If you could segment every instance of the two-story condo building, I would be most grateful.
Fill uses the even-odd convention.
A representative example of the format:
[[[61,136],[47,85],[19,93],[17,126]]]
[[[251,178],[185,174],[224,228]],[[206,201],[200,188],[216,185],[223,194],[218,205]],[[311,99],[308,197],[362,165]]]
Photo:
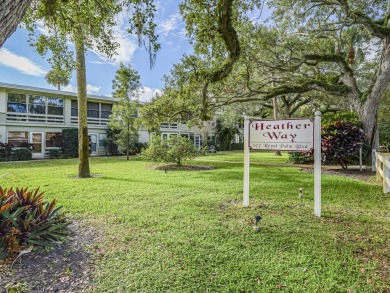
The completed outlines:
[[[4,83],[0,83],[0,141],[12,143],[15,147],[27,143],[33,144],[33,158],[43,158],[47,149],[60,147],[60,143],[62,134],[62,128],[78,128],[78,117],[77,94],[72,92],[54,90]],[[91,142],[91,155],[105,155],[104,142],[106,136],[107,124],[114,104],[117,100],[111,97],[92,95],[88,95],[87,111],[88,121],[88,132]],[[193,141],[196,147],[200,147],[200,137],[193,129],[189,129],[186,124],[183,124],[179,123],[162,123],[160,131],[163,138],[167,138],[172,135],[181,135],[187,137]],[[148,142],[150,134],[144,129],[139,129],[139,142]]]

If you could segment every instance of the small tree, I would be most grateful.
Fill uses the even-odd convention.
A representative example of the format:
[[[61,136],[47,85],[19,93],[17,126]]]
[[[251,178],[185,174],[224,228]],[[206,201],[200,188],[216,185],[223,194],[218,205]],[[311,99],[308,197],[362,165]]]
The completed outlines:
[[[109,125],[111,129],[116,129],[118,132],[114,138],[115,143],[126,152],[127,160],[129,160],[129,152],[130,144],[136,142],[138,139],[138,128],[136,124],[136,111],[138,103],[138,89],[140,86],[140,77],[137,71],[130,66],[126,67],[122,62],[120,68],[116,71],[116,75],[113,81],[113,96],[119,99],[118,103],[114,105]]]
[[[193,144],[190,140],[184,137],[180,136],[172,136],[167,140],[162,140],[160,136],[154,135],[150,139],[148,148],[142,152],[142,156],[148,160],[158,163],[162,162],[165,163],[175,163],[178,167],[182,166],[183,160],[188,159],[193,159],[197,154],[197,153]]]

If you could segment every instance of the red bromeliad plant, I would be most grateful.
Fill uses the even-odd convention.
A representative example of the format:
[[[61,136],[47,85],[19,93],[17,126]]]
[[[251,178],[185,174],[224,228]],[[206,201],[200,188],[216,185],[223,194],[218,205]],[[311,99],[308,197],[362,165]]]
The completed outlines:
[[[43,201],[43,193],[39,193],[38,189],[29,192],[27,188],[16,188],[16,190],[10,189],[3,189],[0,185],[0,259],[4,258],[13,253],[18,253],[23,245],[28,244],[32,244],[44,246],[52,246],[62,240],[66,235],[66,227],[68,224],[63,217],[58,214],[61,207],[55,208],[56,201],[54,199],[51,203]]]
[[[350,122],[343,122],[339,120],[327,124],[322,127],[322,147],[323,161],[327,164],[334,162],[336,162],[341,165],[343,169],[347,169],[348,164],[352,158],[358,154],[359,150],[363,145],[366,141],[366,137],[362,129],[354,123]]]

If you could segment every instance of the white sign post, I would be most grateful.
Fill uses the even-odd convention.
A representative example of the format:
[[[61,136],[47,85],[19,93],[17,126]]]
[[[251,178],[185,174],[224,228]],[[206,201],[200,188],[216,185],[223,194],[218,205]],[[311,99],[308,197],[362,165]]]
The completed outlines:
[[[250,157],[249,140],[248,136],[249,134],[250,120],[247,116],[243,118],[245,118],[244,125],[244,176],[243,197],[243,206],[245,207],[249,207],[249,179],[250,171],[249,173],[250,167]]]
[[[321,112],[316,112],[315,121],[308,119],[263,120],[261,118],[244,116],[244,168],[243,207],[249,207],[249,186],[250,150],[270,150],[279,151],[302,152],[310,152],[314,149],[314,175],[315,179],[314,198],[314,214],[319,217],[321,216]]]
[[[317,111],[315,114],[314,147],[314,203],[314,215],[321,218],[321,112]]]

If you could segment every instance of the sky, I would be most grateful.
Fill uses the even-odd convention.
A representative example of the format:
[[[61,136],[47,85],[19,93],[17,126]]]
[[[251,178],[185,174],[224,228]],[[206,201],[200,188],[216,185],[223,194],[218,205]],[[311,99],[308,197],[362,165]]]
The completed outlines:
[[[124,29],[126,16],[122,15],[117,18],[118,25],[115,29],[115,37],[120,46],[112,60],[94,51],[88,51],[86,58],[88,93],[97,95],[112,96],[112,82],[120,62],[129,64],[137,70],[141,77],[141,82],[143,89],[140,99],[147,102],[155,93],[161,93],[163,86],[163,76],[169,73],[175,63],[179,63],[183,54],[191,54],[192,48],[185,34],[184,23],[179,13],[178,4],[182,1],[172,0],[157,1],[156,28],[161,48],[157,54],[155,66],[151,69],[149,62],[149,55],[143,47],[139,47],[137,38],[128,34]],[[16,32],[8,39],[0,50],[0,82],[52,89],[57,89],[45,81],[45,74],[50,70],[50,66],[28,43],[28,35],[26,29],[18,28]],[[74,72],[69,86],[60,89],[69,91],[76,91],[76,76]],[[38,25],[40,31],[45,33],[45,28]]]

